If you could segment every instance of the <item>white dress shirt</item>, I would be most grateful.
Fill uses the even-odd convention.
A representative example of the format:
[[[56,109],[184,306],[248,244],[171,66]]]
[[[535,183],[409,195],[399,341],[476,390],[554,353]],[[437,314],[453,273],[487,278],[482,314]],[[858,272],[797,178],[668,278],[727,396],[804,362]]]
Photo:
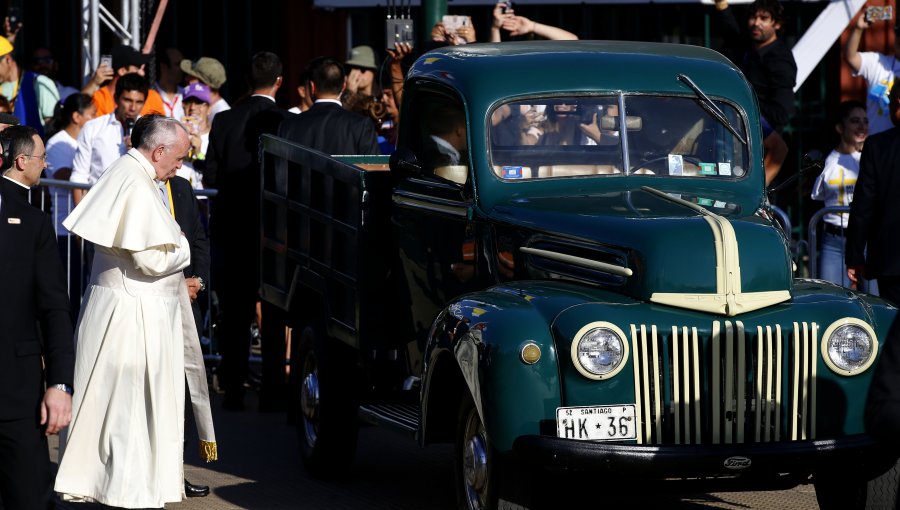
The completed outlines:
[[[69,181],[73,182],[93,185],[111,164],[128,151],[124,141],[123,125],[115,118],[115,113],[111,113],[92,120],[85,124],[80,133],[77,140],[78,145],[73,162],[73,171]]]

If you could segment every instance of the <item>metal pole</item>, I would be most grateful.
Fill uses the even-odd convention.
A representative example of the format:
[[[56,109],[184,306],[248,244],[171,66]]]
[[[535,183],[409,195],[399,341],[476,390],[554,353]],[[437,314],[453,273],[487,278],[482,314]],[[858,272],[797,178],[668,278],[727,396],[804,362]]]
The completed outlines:
[[[130,29],[129,25],[130,19],[130,0],[120,0],[120,24],[123,28],[123,32],[130,34]],[[129,42],[133,45],[135,40],[131,39]],[[126,38],[123,38],[123,42],[127,40]]]
[[[90,7],[91,39],[90,43],[91,49],[91,60],[92,68],[89,73],[93,72],[93,68],[99,64],[100,50],[99,2],[99,0],[90,0]]]
[[[140,42],[140,26],[141,22],[140,13],[140,0],[130,0],[131,5],[130,12],[130,20],[129,27],[131,32],[133,45],[136,49],[139,48]]]
[[[419,33],[419,40],[423,42],[429,40],[432,27],[437,23],[442,21],[442,17],[447,14],[447,0],[422,0],[422,21]]]

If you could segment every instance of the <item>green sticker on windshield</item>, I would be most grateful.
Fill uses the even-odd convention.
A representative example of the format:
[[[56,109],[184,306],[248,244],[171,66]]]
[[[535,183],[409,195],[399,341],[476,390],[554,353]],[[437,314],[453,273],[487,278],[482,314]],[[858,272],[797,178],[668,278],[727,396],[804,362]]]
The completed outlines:
[[[718,175],[717,169],[715,163],[708,163],[700,162],[699,165],[700,169],[698,174],[705,175]]]
[[[697,201],[698,205],[705,206],[712,206],[714,202],[712,199],[698,197]]]

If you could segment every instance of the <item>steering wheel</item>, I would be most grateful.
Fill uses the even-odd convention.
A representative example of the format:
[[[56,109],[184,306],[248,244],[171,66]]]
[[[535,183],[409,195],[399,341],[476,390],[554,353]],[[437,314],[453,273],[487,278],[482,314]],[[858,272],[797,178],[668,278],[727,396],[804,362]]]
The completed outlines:
[[[632,174],[642,169],[649,171],[653,174],[664,175],[669,175],[668,168],[668,155],[665,155],[644,160],[632,166],[631,171]],[[682,156],[683,162],[692,164],[699,169],[701,161],[697,158],[692,156]],[[692,175],[686,172],[682,175]]]

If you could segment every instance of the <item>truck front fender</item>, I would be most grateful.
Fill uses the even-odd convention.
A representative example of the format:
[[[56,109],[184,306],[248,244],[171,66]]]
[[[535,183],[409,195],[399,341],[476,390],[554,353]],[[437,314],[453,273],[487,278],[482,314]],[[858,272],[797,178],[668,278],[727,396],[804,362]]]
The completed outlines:
[[[554,416],[561,399],[558,359],[551,328],[554,317],[562,310],[585,301],[586,296],[548,288],[536,282],[518,282],[513,285],[496,287],[462,297],[452,302],[438,315],[431,328],[425,350],[422,391],[422,413],[420,443],[425,444],[452,437],[447,427],[454,427],[461,391],[468,391],[474,402],[493,446],[501,452],[510,451],[516,436],[540,433],[541,421]],[[522,348],[529,343],[536,344],[542,354],[537,362],[530,364],[522,360]]]

